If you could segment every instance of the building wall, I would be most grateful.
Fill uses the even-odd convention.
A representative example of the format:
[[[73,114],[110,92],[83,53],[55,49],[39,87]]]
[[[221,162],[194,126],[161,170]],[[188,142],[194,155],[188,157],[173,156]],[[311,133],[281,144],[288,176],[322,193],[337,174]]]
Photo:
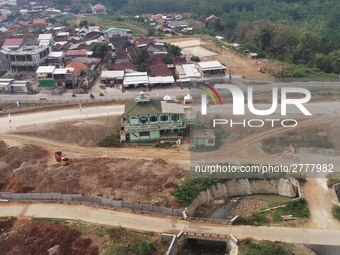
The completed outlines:
[[[55,83],[53,79],[41,79],[37,82],[39,83],[39,88],[53,88],[55,87]]]

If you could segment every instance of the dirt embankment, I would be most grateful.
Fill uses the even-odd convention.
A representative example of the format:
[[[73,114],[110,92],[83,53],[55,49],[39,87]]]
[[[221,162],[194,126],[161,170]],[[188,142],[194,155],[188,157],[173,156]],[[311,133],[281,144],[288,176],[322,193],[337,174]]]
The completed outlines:
[[[98,254],[98,247],[92,245],[92,240],[89,238],[82,238],[80,232],[63,225],[54,225],[43,222],[29,222],[25,224],[16,224],[16,220],[12,217],[7,219],[0,219],[0,228],[4,230],[0,234],[0,254],[21,255],[21,254],[30,255],[43,254],[66,255],[75,255],[82,254],[93,255]]]
[[[64,109],[78,109],[79,107],[79,103],[74,103],[68,102],[70,103],[62,103],[56,104],[52,103],[28,104],[21,104],[19,108],[16,103],[12,103],[4,104],[0,104],[0,117],[3,116],[7,116],[9,112],[12,114],[22,114],[36,112],[50,111]],[[127,101],[123,100],[115,100],[117,101],[99,102],[84,102],[82,103],[82,107],[93,107],[97,106],[112,105],[123,104]]]
[[[75,144],[86,147],[94,147],[98,141],[114,131],[119,130],[120,121],[120,117],[116,116],[112,116],[108,117],[103,117],[91,119],[84,119],[59,123],[48,124],[36,126],[36,125],[27,127],[19,128],[18,129],[17,133],[25,135],[53,140],[66,143]]]
[[[35,146],[9,147],[1,141],[0,146],[0,181],[2,181],[2,185],[1,191],[14,192],[47,192],[78,193],[91,196],[98,196],[134,202],[151,203],[157,203],[168,206],[177,206],[177,205],[171,194],[185,174],[185,170],[181,167],[175,164],[162,160],[127,159],[117,158],[91,158],[71,159],[71,165],[63,167],[53,161],[50,154],[45,150]],[[48,164],[50,160],[53,164]]]

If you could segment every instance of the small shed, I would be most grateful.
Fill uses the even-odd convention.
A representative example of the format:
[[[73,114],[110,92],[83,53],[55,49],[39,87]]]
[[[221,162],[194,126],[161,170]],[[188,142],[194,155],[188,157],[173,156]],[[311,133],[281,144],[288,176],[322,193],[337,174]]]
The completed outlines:
[[[195,129],[193,133],[193,142],[195,146],[200,146],[211,147],[215,146],[216,142],[216,138],[213,130],[211,129]]]

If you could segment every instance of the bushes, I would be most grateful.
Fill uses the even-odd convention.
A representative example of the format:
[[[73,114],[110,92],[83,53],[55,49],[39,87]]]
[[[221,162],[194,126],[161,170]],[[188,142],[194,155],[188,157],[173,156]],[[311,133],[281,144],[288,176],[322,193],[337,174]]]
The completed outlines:
[[[136,246],[137,254],[140,255],[149,255],[153,254],[154,248],[155,250],[154,243],[154,242],[150,240],[142,240],[137,243],[137,248]]]
[[[249,238],[246,239],[242,240],[241,240],[239,244],[239,248],[240,254],[247,255],[271,255],[275,254],[286,255],[294,255],[293,251],[292,250],[291,245],[279,242],[263,241],[255,241]]]
[[[288,202],[287,206],[275,209],[275,210],[264,212],[258,212],[253,214],[249,216],[242,216],[236,219],[235,224],[248,225],[253,225],[258,226],[268,224],[272,222],[279,223],[283,221],[282,216],[285,215],[291,215],[298,218],[309,218],[310,214],[307,201],[303,198],[294,200]]]
[[[180,203],[184,206],[189,206],[193,200],[197,197],[200,192],[216,184],[218,182],[214,179],[211,179],[203,178],[201,179],[188,179],[183,182],[179,188],[172,193],[172,194],[177,200]]]
[[[105,147],[119,147],[121,146],[120,139],[120,135],[119,131],[117,131],[105,137],[98,142],[98,146]]]
[[[327,181],[327,186],[330,188],[334,185],[338,183],[340,183],[340,178],[329,178]],[[1,184],[1,180],[0,183]],[[0,186],[1,189],[1,185]]]
[[[288,203],[287,207],[286,207],[282,209],[286,209],[285,212],[287,214],[291,214],[296,217],[301,218],[309,218],[310,214],[310,212],[308,207],[308,203],[305,198],[300,198],[302,199],[293,200]]]
[[[194,62],[200,62],[201,61],[199,57],[197,56],[193,56],[189,59]]]
[[[340,220],[340,206],[333,206],[332,211],[332,213],[335,219],[336,218],[339,222]]]
[[[238,225],[250,225],[259,226],[264,225],[269,223],[269,221],[266,216],[265,214],[261,213],[257,213],[250,216],[241,216],[236,219],[234,223],[234,224]]]

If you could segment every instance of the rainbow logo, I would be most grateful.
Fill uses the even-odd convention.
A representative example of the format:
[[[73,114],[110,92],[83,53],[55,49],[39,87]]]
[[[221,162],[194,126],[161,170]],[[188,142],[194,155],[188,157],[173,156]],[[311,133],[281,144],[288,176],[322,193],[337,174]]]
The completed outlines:
[[[210,96],[210,97],[214,103],[216,106],[217,104],[217,102],[216,97],[218,100],[220,105],[222,106],[223,104],[221,97],[214,87],[210,85],[206,84],[202,85],[205,87],[197,87],[201,90],[206,94]]]

